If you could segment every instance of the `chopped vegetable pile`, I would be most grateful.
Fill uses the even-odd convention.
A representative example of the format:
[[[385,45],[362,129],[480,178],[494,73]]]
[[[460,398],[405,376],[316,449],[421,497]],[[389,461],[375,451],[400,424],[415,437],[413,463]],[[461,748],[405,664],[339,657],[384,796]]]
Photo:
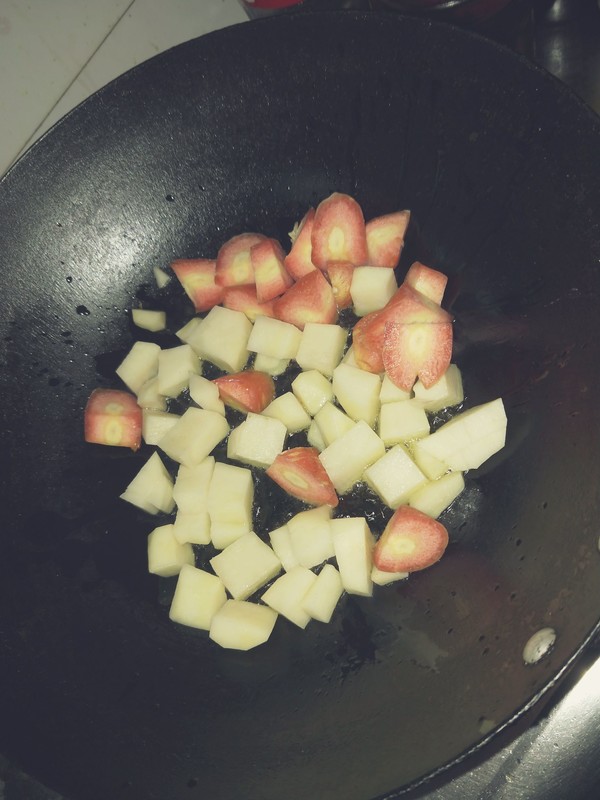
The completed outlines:
[[[222,647],[246,650],[267,641],[279,615],[303,629],[312,620],[329,622],[342,593],[372,596],[373,584],[385,585],[435,564],[447,549],[449,532],[437,519],[465,488],[463,472],[476,468],[504,446],[507,420],[501,398],[464,410],[461,371],[452,363],[453,327],[451,314],[442,306],[447,276],[415,261],[398,287],[395,275],[411,214],[404,210],[365,222],[359,203],[347,194],[334,193],[305,215],[290,234],[291,247],[287,254],[279,242],[258,233],[241,233],[223,244],[215,258],[179,259],[170,265],[197,312],[177,334],[181,345],[164,349],[152,342],[136,341],[115,372],[127,389],[98,389],[92,392],[85,411],[85,441],[139,450],[142,442],[157,447],[120,497],[149,514],[174,515],[171,522],[156,527],[148,536],[148,569],[157,576],[178,576],[169,616],[174,622],[205,630]],[[274,531],[255,531],[253,470],[307,506]],[[363,482],[392,513],[383,531],[373,531],[364,517],[336,516],[340,498]],[[158,332],[167,326],[165,311],[134,309],[131,318],[139,328]],[[198,549],[208,546],[219,552],[209,560],[211,570],[196,568]],[[278,379],[293,367],[298,372],[289,390],[277,395]],[[340,310],[350,308],[359,319],[351,331],[338,323]],[[432,431],[430,416],[443,409],[455,409],[449,420]],[[184,391],[191,401],[182,414],[168,408]],[[202,375],[204,361],[224,373],[211,381]],[[168,280],[168,274],[157,267],[154,274],[161,289]],[[217,459],[213,451],[225,441],[227,461]]]

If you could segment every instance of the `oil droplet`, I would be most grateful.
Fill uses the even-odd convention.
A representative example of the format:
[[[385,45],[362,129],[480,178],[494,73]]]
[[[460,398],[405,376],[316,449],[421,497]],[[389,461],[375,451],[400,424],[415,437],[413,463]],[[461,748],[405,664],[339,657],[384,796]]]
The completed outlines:
[[[539,630],[530,637],[525,646],[523,652],[523,658],[525,663],[529,665],[537,663],[550,652],[556,640],[557,636],[556,632],[553,628],[547,627]]]
[[[80,305],[76,307],[76,312],[78,315],[85,316],[89,316],[91,312],[90,311],[85,305]]]
[[[70,284],[74,281],[73,280],[72,275],[71,277],[70,275],[66,277],[66,282]]]
[[[172,194],[168,194],[165,199],[169,202],[174,202],[175,198]]]

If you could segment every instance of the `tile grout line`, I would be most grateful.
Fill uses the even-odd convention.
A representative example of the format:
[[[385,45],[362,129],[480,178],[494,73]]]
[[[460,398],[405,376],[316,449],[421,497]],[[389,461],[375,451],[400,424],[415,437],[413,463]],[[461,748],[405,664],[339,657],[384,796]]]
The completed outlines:
[[[135,4],[136,0],[131,0],[104,36],[85,61],[77,73],[61,93],[53,105],[39,122],[35,129],[9,165],[9,167],[21,156],[38,137],[38,132],[44,125],[55,109],[71,88],[77,81],[82,73],[110,36]]]

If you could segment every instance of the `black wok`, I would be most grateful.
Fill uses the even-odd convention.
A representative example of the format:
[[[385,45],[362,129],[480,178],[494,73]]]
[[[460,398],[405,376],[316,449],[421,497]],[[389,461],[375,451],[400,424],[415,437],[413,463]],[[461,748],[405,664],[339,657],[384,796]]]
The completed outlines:
[[[0,184],[0,261],[2,273],[2,490],[0,747],[14,762],[74,800],[137,798],[340,798],[361,800],[391,794],[438,770],[507,725],[560,678],[596,630],[599,616],[600,343],[600,125],[597,118],[553,79],[491,43],[445,26],[387,16],[298,15],[235,27],[180,46],[128,73],[79,107],[29,151]],[[116,498],[147,456],[83,444],[81,418],[88,393],[97,386],[117,385],[112,369],[133,341],[127,310],[136,303],[161,306],[151,269],[176,257],[210,255],[232,234],[255,229],[282,239],[306,208],[336,189],[356,196],[368,217],[397,208],[412,208],[413,224],[401,270],[415,257],[449,273],[457,352],[470,405],[502,395],[510,418],[507,449],[469,477],[467,491],[445,517],[453,541],[442,563],[368,599],[346,597],[329,627],[314,623],[303,633],[280,620],[270,643],[251,653],[222,652],[199,633],[177,627],[167,619],[170,586],[145,573],[145,537],[155,522]],[[547,626],[557,631],[554,649],[535,665],[525,666],[521,652],[530,635]],[[173,285],[165,297],[172,327],[192,313]],[[262,512],[262,525],[277,521],[278,507]]]

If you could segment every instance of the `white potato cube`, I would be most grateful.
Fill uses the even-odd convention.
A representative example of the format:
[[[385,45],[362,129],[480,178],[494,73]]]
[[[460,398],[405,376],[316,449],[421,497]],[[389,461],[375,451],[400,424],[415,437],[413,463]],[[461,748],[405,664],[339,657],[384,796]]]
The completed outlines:
[[[328,446],[354,427],[355,422],[340,409],[328,401],[317,413],[314,418],[314,421],[317,425],[325,446]]]
[[[297,362],[303,370],[310,370],[315,369],[327,376],[331,376],[335,368],[340,362],[346,343],[348,332],[339,325],[307,322],[302,333],[300,343],[296,357]]]
[[[308,428],[311,423],[311,419],[300,402],[292,392],[287,392],[275,398],[262,412],[264,415],[278,419],[285,425],[289,433],[295,433]]]
[[[297,514],[288,521],[287,526],[289,532],[292,549],[298,563],[304,567],[311,568],[334,556],[333,543],[331,536],[330,525],[332,510],[330,506],[320,506]]]
[[[159,355],[161,348],[156,343],[136,341],[116,370],[117,375],[133,393],[137,394],[146,382],[157,375]]]
[[[286,572],[298,565],[298,561],[294,553],[291,542],[290,533],[286,524],[276,529],[272,530],[269,534],[270,543],[275,553],[281,562],[283,568]]]
[[[292,391],[303,406],[309,415],[314,416],[323,405],[328,401],[333,400],[333,390],[331,382],[321,373],[316,370],[311,370],[300,373],[291,384]]]
[[[357,316],[363,316],[371,312],[382,309],[396,292],[397,286],[394,270],[386,267],[366,266],[358,266],[353,270],[350,291],[354,307],[354,311]]]
[[[258,316],[255,322],[248,343],[248,349],[253,352],[278,359],[294,359],[297,353],[301,336],[301,331],[290,323],[264,316]]]
[[[425,411],[415,400],[401,400],[387,403],[381,406],[378,424],[378,432],[386,447],[426,436],[430,433],[429,421]]]
[[[163,437],[158,446],[172,459],[187,466],[194,466],[200,464],[227,435],[229,431],[229,426],[224,416],[217,412],[191,407],[186,410],[177,423]]]
[[[403,400],[409,400],[412,396],[412,391],[407,391],[398,387],[392,382],[387,374],[384,374],[382,381],[380,393],[380,402],[382,405],[392,402]]]
[[[170,620],[183,625],[209,631],[214,615],[224,605],[227,599],[225,589],[219,578],[205,571],[186,564],[182,568],[179,574],[169,613]]]
[[[150,573],[166,577],[177,575],[185,564],[193,565],[195,562],[193,549],[191,544],[180,544],[175,537],[172,523],[155,528],[148,537],[148,569]]]
[[[350,417],[356,421],[364,420],[369,426],[373,427],[379,413],[380,405],[379,397],[381,385],[381,378],[377,375],[345,364],[341,364],[334,370],[332,382],[334,394],[342,407]]]
[[[155,376],[144,383],[137,393],[137,404],[144,409],[162,411],[166,410],[167,406],[166,398],[158,392],[158,378]]]
[[[168,471],[156,451],[150,457],[141,468],[120,496],[124,500],[149,513],[156,514],[160,511],[168,514],[173,510],[175,503],[173,497],[173,482]]]
[[[426,389],[419,379],[414,386],[414,392],[415,398],[425,410],[432,413],[447,407],[457,405],[463,402],[464,396],[461,373],[456,365],[451,364],[443,376],[432,386]]]
[[[190,398],[203,409],[214,411],[219,413],[225,416],[225,406],[220,397],[218,386],[210,380],[198,374],[194,374],[189,376],[189,388]]]
[[[309,589],[318,578],[311,570],[299,565],[279,577],[262,596],[263,602],[301,628],[305,628],[310,620],[310,616],[302,607],[303,601]]]
[[[246,651],[266,642],[270,637],[277,618],[277,613],[270,608],[247,601],[227,600],[223,606],[217,611],[213,617],[209,634],[209,638],[224,648],[241,650]]]
[[[227,458],[264,469],[268,468],[283,450],[287,432],[286,427],[280,420],[258,414],[248,413],[246,419],[238,427],[231,431],[228,442]]]
[[[396,509],[405,502],[412,493],[427,482],[427,478],[420,470],[402,445],[396,445],[381,458],[365,470],[363,478],[389,508]]]
[[[336,606],[343,592],[343,587],[341,577],[337,569],[331,564],[325,564],[302,601],[302,608],[312,618],[325,623],[330,621]]]
[[[341,362],[358,368],[358,365],[356,361],[353,346],[350,346],[349,348],[342,358]]]
[[[241,537],[211,559],[210,563],[215,572],[234,599],[244,600],[277,575],[281,570],[281,563],[270,546],[263,542],[255,533],[251,532]]]
[[[507,419],[502,400],[498,399],[472,408],[455,416],[430,435],[415,443],[415,448],[445,464],[447,469],[454,471],[463,471],[476,468],[504,446],[506,433]]]
[[[365,518],[338,518],[330,521],[336,558],[343,587],[348,593],[366,596],[371,596],[373,591],[371,574],[373,565],[372,558],[374,543],[374,539]]]
[[[219,520],[225,522],[251,524],[254,495],[254,485],[251,470],[221,462],[216,462],[214,468],[208,489],[207,502],[207,509],[212,521]]]
[[[240,371],[247,362],[249,356],[248,342],[252,329],[252,324],[244,313],[219,306],[215,306],[208,313],[195,327],[188,337],[188,342],[195,352],[221,369],[231,373]]]
[[[411,452],[413,459],[419,468],[429,480],[436,480],[448,472],[448,468],[446,464],[423,449],[420,443],[426,440],[429,437],[423,437],[422,439],[413,441],[410,445]]]
[[[175,347],[163,350],[159,353],[158,380],[158,389],[160,393],[168,397],[177,397],[188,386],[190,375],[200,373],[201,367],[200,360],[189,344],[183,344]]]
[[[430,481],[411,494],[408,500],[409,505],[436,519],[461,493],[465,486],[463,475],[460,471],[448,473],[435,481]]]
[[[170,281],[170,276],[166,273],[159,267],[153,267],[153,273],[157,287],[161,289],[165,288]]]
[[[211,541],[216,550],[223,550],[228,547],[236,541],[252,531],[252,520],[232,522],[216,519],[211,519],[210,527]]]
[[[409,574],[408,572],[387,572],[380,570],[375,566],[373,566],[371,574],[372,582],[380,586],[384,586],[397,581],[407,578]]]
[[[189,320],[183,327],[176,331],[176,335],[182,342],[190,344],[194,350],[194,352],[197,352],[193,346],[190,342],[191,339],[193,342],[193,334],[202,321],[202,317],[196,316]]]
[[[275,358],[259,353],[257,353],[254,360],[254,370],[264,372],[273,376],[277,376],[283,374],[288,367],[290,359],[285,358],[283,359]]]
[[[309,445],[316,448],[321,453],[327,446],[316,422],[313,420],[307,432],[307,440]]]
[[[151,445],[157,445],[162,438],[174,425],[180,419],[179,415],[163,411],[144,409],[142,416],[142,436],[146,444]]]
[[[207,511],[208,490],[215,464],[215,457],[209,456],[196,466],[190,467],[183,465],[179,467],[173,489],[173,497],[179,511],[191,514]]]
[[[361,479],[366,468],[382,457],[385,453],[385,447],[383,442],[366,422],[360,420],[349,431],[323,450],[319,457],[338,494],[343,494],[351,489],[353,485]]]
[[[211,532],[210,517],[206,511],[194,512],[183,512],[179,510],[176,516],[173,529],[175,537],[179,543],[183,544],[188,542],[193,544],[208,545],[211,541]]]
[[[166,326],[166,315],[164,311],[158,311],[142,309],[132,309],[132,320],[133,324],[142,329],[154,332],[165,330]]]

